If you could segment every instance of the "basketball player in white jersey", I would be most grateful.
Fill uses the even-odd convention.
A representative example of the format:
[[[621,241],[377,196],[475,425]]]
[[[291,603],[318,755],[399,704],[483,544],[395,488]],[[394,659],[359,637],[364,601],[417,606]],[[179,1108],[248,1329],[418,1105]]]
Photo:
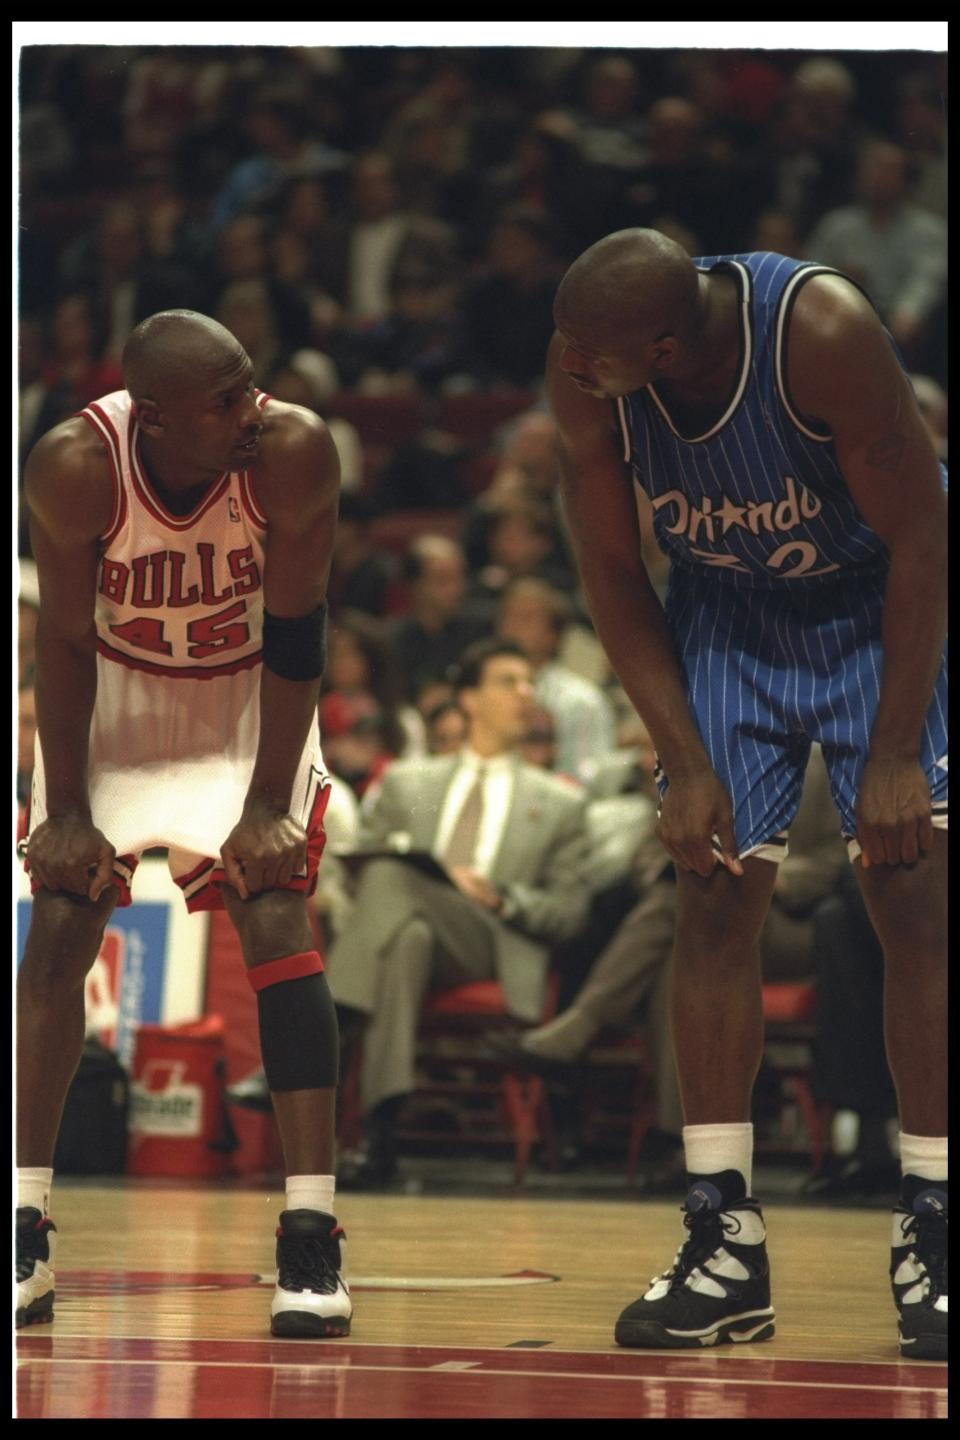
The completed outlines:
[[[334,1010],[307,917],[306,898],[315,884],[327,790],[315,709],[325,653],[325,600],[338,502],[339,462],[326,426],[310,411],[270,400],[253,388],[251,362],[232,334],[206,316],[175,310],[150,317],[132,333],[123,356],[125,387],[45,435],[27,461],[26,494],[40,586],[37,662],[38,756],[25,857],[34,892],[32,919],[18,979],[18,1079],[17,1324],[44,1322],[53,1318],[55,1228],[48,1214],[53,1154],[66,1092],[79,1060],[84,1029],[83,987],[114,905],[128,903],[138,856],[161,845],[190,910],[225,907],[236,927],[258,1005],[261,1045],[286,1159],[287,1201],[277,1235],[278,1280],[272,1308],[273,1334],[329,1336],[349,1333],[351,1310],[334,1211],[334,1101],[338,1045]]]

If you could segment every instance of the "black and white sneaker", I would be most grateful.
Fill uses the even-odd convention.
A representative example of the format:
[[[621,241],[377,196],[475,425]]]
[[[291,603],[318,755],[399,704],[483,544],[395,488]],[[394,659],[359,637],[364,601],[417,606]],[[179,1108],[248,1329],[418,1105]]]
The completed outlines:
[[[54,1291],[55,1282],[52,1267],[56,1242],[56,1226],[35,1207],[18,1207],[16,1213],[16,1280],[17,1284],[16,1327],[53,1321]]]
[[[774,1335],[774,1311],[770,1303],[769,1270],[765,1246],[765,1226],[758,1202],[746,1197],[726,1201],[720,1188],[710,1181],[698,1180],[691,1187],[682,1210],[688,1236],[669,1271],[652,1281],[650,1290],[622,1312],[615,1327],[615,1341],[622,1346],[661,1348],[707,1348],[720,1344],[766,1340]]]
[[[278,1337],[327,1338],[349,1335],[352,1312],[350,1294],[342,1273],[345,1267],[342,1249],[345,1234],[333,1216],[305,1209],[283,1211],[277,1233],[277,1282],[271,1309],[271,1333]]]
[[[902,1196],[901,1203],[893,1212],[893,1238],[891,1262],[891,1283],[899,1314],[900,1353],[904,1358],[947,1361],[948,1297],[947,1268],[948,1236],[948,1193],[934,1182],[919,1182],[926,1187],[918,1191],[915,1177],[907,1177],[906,1192],[915,1191],[912,1201]]]

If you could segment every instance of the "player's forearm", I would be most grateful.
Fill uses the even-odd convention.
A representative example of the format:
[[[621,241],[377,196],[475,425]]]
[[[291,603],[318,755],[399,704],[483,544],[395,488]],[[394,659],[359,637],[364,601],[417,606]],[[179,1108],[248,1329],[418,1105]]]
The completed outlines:
[[[643,567],[621,570],[599,557],[595,562],[580,552],[580,571],[589,607],[597,632],[620,683],[649,731],[665,771],[674,777],[710,764],[689,708],[679,666],[662,607]]]
[[[260,800],[285,813],[289,808],[293,786],[305,744],[315,717],[321,680],[293,681],[282,678],[263,665],[261,676],[260,707],[260,732],[256,760],[246,800]]]
[[[67,638],[50,626],[41,615],[37,630],[36,699],[38,728],[43,755],[47,814],[52,817],[72,813],[89,813],[88,769],[90,725],[97,691],[96,633],[92,624],[87,636]]]
[[[882,636],[883,646],[883,674],[878,708],[870,739],[870,759],[895,758],[916,759],[920,750],[921,734],[940,666],[947,626],[946,536],[922,550],[893,551],[884,604]]]

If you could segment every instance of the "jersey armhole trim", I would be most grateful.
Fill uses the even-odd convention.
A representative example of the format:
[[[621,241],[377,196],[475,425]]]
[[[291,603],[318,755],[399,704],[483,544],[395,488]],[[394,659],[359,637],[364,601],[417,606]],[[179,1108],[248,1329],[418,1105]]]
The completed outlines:
[[[265,531],[268,527],[269,522],[258,503],[252,479],[248,470],[240,473],[240,493],[243,506],[251,520],[258,529]]]
[[[778,301],[775,324],[774,367],[774,383],[779,398],[792,424],[805,436],[816,443],[823,444],[831,443],[833,437],[830,431],[816,431],[802,421],[790,394],[787,381],[786,358],[789,325],[795,303],[800,290],[807,281],[820,275],[837,276],[848,281],[869,300],[869,296],[856,282],[833,267],[810,264],[796,271],[787,282]]]
[[[98,405],[92,404],[79,413],[81,418],[88,423],[103,443],[108,458],[113,486],[113,504],[110,521],[98,539],[104,546],[111,544],[121,529],[126,518],[127,504],[122,478],[121,445],[119,437],[111,421]]]
[[[629,428],[627,420],[624,397],[617,397],[616,402],[624,446],[623,460],[626,464],[631,464],[631,444]]]

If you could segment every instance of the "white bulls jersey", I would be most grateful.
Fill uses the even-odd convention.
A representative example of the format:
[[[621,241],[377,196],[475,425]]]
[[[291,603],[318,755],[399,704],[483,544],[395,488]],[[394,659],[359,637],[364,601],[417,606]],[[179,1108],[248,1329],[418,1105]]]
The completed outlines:
[[[258,747],[264,555],[267,524],[247,472],[223,474],[187,516],[172,515],[152,489],[138,453],[138,428],[129,394],[123,390],[99,399],[80,413],[103,442],[113,475],[114,503],[109,527],[102,536],[97,588],[97,695],[90,733],[89,777],[92,818],[125,862],[156,845],[171,850],[171,870],[191,902],[209,882],[215,856],[240,817]],[[320,795],[327,782],[314,723],[301,760],[289,811],[310,832],[323,810]],[[46,815],[42,757],[38,747],[30,821],[33,829]],[[257,401],[263,409],[270,398],[262,394]]]
[[[267,522],[258,506],[248,472],[223,474],[188,516],[173,515],[154,492],[138,455],[138,428],[127,391],[118,391],[93,403],[80,413],[103,440],[114,477],[114,507],[110,525],[102,537],[96,616],[99,654],[128,667],[173,678],[220,676],[258,665],[261,647],[263,543]],[[263,409],[268,397],[261,395],[257,401]]]

